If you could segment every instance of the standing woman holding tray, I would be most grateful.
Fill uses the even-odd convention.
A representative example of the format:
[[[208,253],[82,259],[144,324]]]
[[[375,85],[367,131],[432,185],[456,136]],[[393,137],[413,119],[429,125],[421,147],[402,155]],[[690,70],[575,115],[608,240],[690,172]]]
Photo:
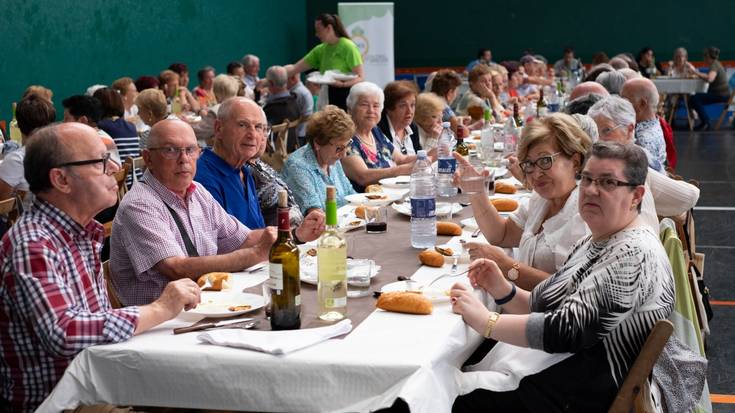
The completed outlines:
[[[351,86],[364,80],[363,63],[361,54],[355,43],[351,40],[338,16],[334,14],[325,14],[318,15],[315,21],[315,29],[316,35],[322,43],[316,46],[294,65],[292,69],[288,72],[288,76],[310,69],[316,69],[323,73],[328,70],[335,70],[344,73],[357,75],[354,79],[346,80],[338,80],[327,86],[328,102],[320,102],[318,107],[323,107],[326,103],[334,105],[346,110],[346,100]],[[324,96],[324,89],[319,96]]]

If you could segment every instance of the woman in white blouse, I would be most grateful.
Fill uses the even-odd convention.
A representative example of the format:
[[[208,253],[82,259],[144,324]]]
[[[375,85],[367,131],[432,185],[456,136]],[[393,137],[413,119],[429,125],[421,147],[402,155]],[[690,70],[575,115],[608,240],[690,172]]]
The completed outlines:
[[[421,148],[429,152],[435,149],[442,131],[442,115],[444,107],[444,103],[442,99],[434,93],[425,93],[418,94],[416,103],[415,122],[417,125],[419,140]],[[432,151],[429,155],[434,155]]]
[[[471,259],[486,258],[494,260],[508,279],[524,289],[531,289],[557,270],[565,260],[573,244],[588,233],[588,229],[579,214],[577,206],[578,193],[576,177],[583,167],[585,156],[591,146],[591,141],[588,135],[581,130],[575,120],[566,114],[557,113],[548,117],[532,121],[524,128],[518,150],[520,165],[527,182],[535,190],[527,203],[522,203],[518,210],[507,218],[501,217],[485,193],[471,195],[472,210],[478,225],[489,244],[472,242],[467,244]],[[501,247],[509,248],[518,247],[519,251],[517,258],[509,257]],[[458,171],[455,182],[461,184],[461,176]],[[467,161],[455,155],[460,163]]]

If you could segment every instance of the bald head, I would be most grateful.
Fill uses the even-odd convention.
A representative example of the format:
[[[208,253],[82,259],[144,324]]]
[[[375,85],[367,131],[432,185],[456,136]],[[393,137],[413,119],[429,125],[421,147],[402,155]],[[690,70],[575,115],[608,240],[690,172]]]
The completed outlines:
[[[611,59],[608,63],[609,64],[615,69],[617,70],[625,68],[629,68],[629,64],[622,57],[616,56]]]
[[[234,97],[226,100],[222,103],[217,113],[217,119],[220,121],[230,120],[235,114],[236,109],[239,110],[245,110],[248,112],[255,111],[259,113],[264,123],[267,123],[266,116],[261,106],[249,98],[243,97]]]
[[[190,125],[185,122],[178,119],[166,119],[157,123],[152,127],[150,132],[148,146],[152,148],[164,146],[170,142],[172,137],[177,137],[185,140],[190,143],[195,145],[197,144],[195,135]]]
[[[596,82],[590,81],[579,83],[574,89],[573,89],[570,96],[570,101],[580,97],[584,96],[595,93],[604,97],[609,95],[608,91],[600,84]]]
[[[659,100],[659,93],[654,83],[650,80],[646,78],[641,77],[628,80],[625,82],[621,91],[621,96],[630,101],[634,107],[636,112],[636,121],[639,122],[647,120],[655,119]]]

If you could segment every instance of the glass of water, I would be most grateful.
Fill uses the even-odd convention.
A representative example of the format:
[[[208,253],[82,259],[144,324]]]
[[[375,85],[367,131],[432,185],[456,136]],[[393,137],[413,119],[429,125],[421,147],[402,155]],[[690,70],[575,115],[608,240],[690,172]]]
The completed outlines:
[[[347,296],[352,298],[368,296],[370,293],[370,282],[373,271],[373,260],[365,259],[352,259],[347,261],[347,281],[348,283]]]

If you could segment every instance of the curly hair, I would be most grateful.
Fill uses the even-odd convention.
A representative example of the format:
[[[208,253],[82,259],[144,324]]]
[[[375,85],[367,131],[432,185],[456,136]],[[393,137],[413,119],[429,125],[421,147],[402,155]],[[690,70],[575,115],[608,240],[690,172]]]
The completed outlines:
[[[309,143],[316,143],[320,145],[327,145],[333,140],[342,141],[346,140],[353,136],[355,132],[355,125],[350,116],[343,110],[333,105],[327,105],[325,108],[313,114],[309,119],[306,130],[306,138]]]
[[[462,82],[461,78],[454,70],[448,69],[442,69],[437,72],[432,82],[431,91],[432,92],[442,97],[446,97],[452,89],[458,88]]]

